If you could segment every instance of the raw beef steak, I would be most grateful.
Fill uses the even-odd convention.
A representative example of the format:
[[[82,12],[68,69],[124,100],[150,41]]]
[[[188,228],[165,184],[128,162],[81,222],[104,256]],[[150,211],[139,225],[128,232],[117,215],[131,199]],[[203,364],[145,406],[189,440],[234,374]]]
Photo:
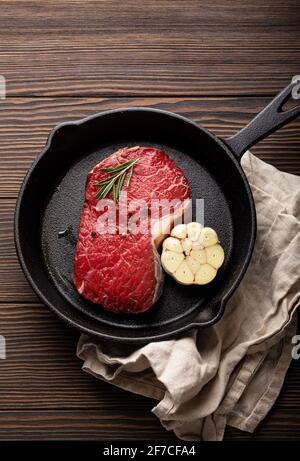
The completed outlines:
[[[182,171],[166,153],[153,147],[137,147],[131,148],[122,148],[94,167],[87,177],[85,200],[81,216],[74,265],[74,282],[79,293],[85,298],[114,312],[139,313],[147,310],[155,303],[162,291],[163,275],[159,257],[156,248],[161,242],[162,226],[183,213],[183,207],[174,206],[172,215],[162,209],[157,217],[150,222],[148,209],[143,219],[137,210],[130,211],[130,204],[134,200],[143,200],[149,208],[151,200],[170,200],[178,199],[182,201],[189,198],[190,194],[189,184]],[[108,213],[108,207],[103,206],[103,202],[95,197],[100,188],[95,184],[108,177],[108,173],[100,168],[113,167],[133,159],[138,159],[133,168],[133,172],[128,187],[124,182],[121,195],[127,196],[124,200],[123,196],[115,207],[120,214],[122,206],[129,223],[128,228],[124,229],[119,213],[115,224],[109,229],[109,233],[103,233],[104,226],[103,219]],[[143,230],[133,232],[130,228],[130,220],[138,226],[142,222],[147,223]],[[112,194],[105,198],[112,200]]]

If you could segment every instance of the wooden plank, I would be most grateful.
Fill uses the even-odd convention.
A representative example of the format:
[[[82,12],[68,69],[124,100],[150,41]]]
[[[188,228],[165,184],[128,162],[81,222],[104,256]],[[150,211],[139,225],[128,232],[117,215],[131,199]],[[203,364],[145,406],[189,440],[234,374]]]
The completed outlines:
[[[132,411],[124,414],[112,408],[107,410],[67,410],[53,411],[49,410],[29,411],[0,411],[0,441],[20,440],[77,440],[120,441],[138,440],[157,441],[161,440],[176,443],[176,438],[173,433],[167,432],[153,415],[137,411]],[[225,440],[265,440],[269,441],[286,440],[300,440],[300,414],[298,410],[288,412],[278,411],[272,417],[272,424],[261,424],[254,434],[245,433],[231,428],[226,429]]]
[[[81,370],[82,362],[76,358],[76,347],[79,336],[78,332],[68,327],[51,313],[47,308],[40,304],[12,304],[0,304],[0,334],[6,338],[6,360],[0,360],[0,410],[9,410],[51,409],[56,408],[60,410],[73,408],[90,409],[104,409],[108,412],[112,408],[117,408],[121,412],[127,412],[128,417],[136,411],[144,411],[146,417],[155,402],[124,391],[96,379]],[[130,395],[130,405],[127,404]]]
[[[0,441],[20,440],[89,440],[109,441],[126,440],[155,440],[176,441],[176,437],[171,433],[162,428],[158,420],[150,412],[146,413],[142,411],[128,411],[124,414],[119,410],[111,407],[104,410],[103,409],[86,411],[82,410],[36,411],[0,411]]]
[[[78,409],[103,410],[116,409],[129,417],[138,412],[144,412],[146,416],[155,404],[154,400],[146,399],[134,394],[129,393],[94,378],[81,370],[82,362],[75,357],[76,351],[76,344],[80,334],[68,327],[58,319],[41,304],[8,303],[10,304],[0,304],[0,334],[5,336],[7,345],[7,360],[0,360],[0,413],[4,410],[18,410],[22,409],[27,411],[41,409]],[[288,415],[300,406],[299,384],[300,380],[300,360],[293,361],[286,379],[286,384],[282,392],[273,412],[275,418],[278,411]],[[272,423],[267,421],[267,425]]]
[[[51,0],[41,2],[7,0],[1,3],[0,32],[0,68],[7,80],[8,95],[77,95],[176,95],[271,94],[277,91],[289,81],[292,75],[299,73],[300,45],[300,6],[298,0],[253,0],[202,2],[195,0],[154,0],[147,2],[109,0],[80,2],[64,0],[58,3]]]
[[[59,123],[85,117],[106,109],[130,106],[149,106],[177,112],[197,122],[222,137],[230,136],[240,129],[260,110],[268,103],[270,99],[258,97],[234,98],[121,98],[115,99],[81,98],[15,98],[0,102],[0,197],[16,197],[19,188],[26,171],[35,157],[44,146],[48,135],[52,128]],[[263,141],[253,148],[253,152],[261,158],[290,173],[300,174],[299,150],[300,146],[300,118]]]

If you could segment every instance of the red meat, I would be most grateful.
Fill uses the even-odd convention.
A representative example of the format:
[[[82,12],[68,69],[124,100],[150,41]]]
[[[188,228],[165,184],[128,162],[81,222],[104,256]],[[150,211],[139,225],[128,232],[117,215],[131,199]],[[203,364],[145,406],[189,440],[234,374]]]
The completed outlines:
[[[124,202],[128,208],[132,200],[142,199],[149,207],[151,200],[167,199],[171,200],[178,199],[182,201],[189,198],[190,194],[189,184],[182,171],[165,152],[151,147],[139,147],[129,148],[125,147],[110,156],[94,167],[88,175],[87,179],[85,200],[81,216],[74,265],[74,282],[79,293],[87,299],[107,309],[115,312],[138,313],[145,311],[153,305],[161,294],[163,282],[163,274],[158,253],[156,248],[161,241],[161,230],[157,231],[158,223],[173,221],[174,217],[182,214],[183,208],[173,208],[173,216],[161,209],[160,215],[150,223],[148,210],[148,219],[144,218],[137,219],[136,224],[141,223],[141,219],[147,222],[146,231],[133,232],[124,230],[118,217],[110,233],[103,233],[103,224],[99,223],[109,208],[102,208],[95,195],[99,189],[95,184],[109,175],[100,168],[114,167],[129,160],[138,159],[134,166],[133,172],[128,188],[124,183],[122,191],[127,193],[127,200],[120,200],[116,207],[118,212]],[[125,213],[127,220],[133,219],[137,214],[129,210]],[[107,198],[113,199],[110,194]]]

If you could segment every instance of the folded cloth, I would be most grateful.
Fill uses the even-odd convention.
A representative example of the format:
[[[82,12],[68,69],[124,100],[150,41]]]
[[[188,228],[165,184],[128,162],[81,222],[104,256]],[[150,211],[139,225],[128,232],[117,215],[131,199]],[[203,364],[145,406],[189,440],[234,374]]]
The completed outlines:
[[[223,318],[215,325],[206,329],[192,332],[181,338],[139,346],[126,346],[110,342],[101,341],[82,335],[79,341],[77,355],[84,361],[83,369],[96,377],[133,392],[160,400],[152,411],[167,430],[173,430],[178,437],[187,440],[222,440],[226,424],[251,433],[274,404],[282,386],[286,372],[292,359],[292,338],[296,333],[296,309],[300,299],[300,177],[281,172],[247,152],[242,159],[242,165],[249,181],[256,205],[257,215],[257,238],[252,259],[246,274],[238,289],[228,303]]]

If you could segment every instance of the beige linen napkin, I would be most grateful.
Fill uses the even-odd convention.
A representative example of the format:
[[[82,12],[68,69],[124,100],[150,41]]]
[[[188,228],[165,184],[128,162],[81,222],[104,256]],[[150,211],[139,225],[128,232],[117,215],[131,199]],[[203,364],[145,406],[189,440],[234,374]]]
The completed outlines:
[[[281,172],[247,152],[242,159],[242,164],[251,186],[257,209],[258,232],[254,253],[248,270],[240,286],[227,305],[223,318],[215,325],[207,329],[190,333],[179,339],[153,343],[140,347],[127,346],[95,340],[84,335],[80,338],[77,354],[84,362],[83,369],[96,377],[133,392],[159,400],[153,411],[166,429],[173,430],[178,437],[188,440],[222,440],[226,425],[252,432],[271,408],[278,395],[291,360],[292,338],[296,333],[296,309],[300,299],[300,177]]]

